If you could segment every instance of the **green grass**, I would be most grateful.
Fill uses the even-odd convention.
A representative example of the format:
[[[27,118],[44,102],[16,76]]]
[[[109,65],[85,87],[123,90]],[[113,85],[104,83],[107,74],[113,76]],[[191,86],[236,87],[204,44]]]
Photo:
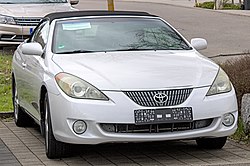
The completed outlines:
[[[209,2],[199,3],[196,7],[204,8],[209,9],[213,9],[214,7],[214,2],[210,1],[212,2]]]
[[[240,142],[243,142],[247,144],[250,144],[250,135],[245,134],[244,129],[243,122],[241,118],[239,118],[238,123],[238,127],[235,133],[231,136],[229,137]]]
[[[12,56],[10,55],[4,55],[0,54],[0,112],[6,112],[13,111],[12,101],[11,86],[11,68]]]
[[[240,6],[232,4],[225,4],[223,8],[223,10],[239,10],[242,8]]]
[[[207,1],[209,2],[200,3],[195,7],[197,7],[209,9],[214,9],[214,2],[212,1]],[[242,8],[238,5],[231,4],[229,3],[225,3],[223,9],[224,10],[239,10]]]

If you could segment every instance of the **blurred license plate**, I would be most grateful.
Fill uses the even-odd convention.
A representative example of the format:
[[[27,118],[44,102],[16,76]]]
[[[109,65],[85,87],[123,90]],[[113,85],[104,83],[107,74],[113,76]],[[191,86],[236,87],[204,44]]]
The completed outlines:
[[[135,120],[135,124],[139,125],[142,124],[148,124],[165,123],[184,122],[192,122],[193,120],[193,118],[192,107],[180,107],[182,108],[177,108],[159,109],[151,109],[135,110],[134,113]]]
[[[30,28],[30,32],[29,30],[30,36],[33,32],[33,28]]]

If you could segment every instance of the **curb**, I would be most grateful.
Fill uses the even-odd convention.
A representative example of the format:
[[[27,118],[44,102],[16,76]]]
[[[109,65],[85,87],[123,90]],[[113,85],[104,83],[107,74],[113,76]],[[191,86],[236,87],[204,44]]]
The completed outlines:
[[[12,118],[14,116],[14,112],[1,112],[0,115],[0,119]]]

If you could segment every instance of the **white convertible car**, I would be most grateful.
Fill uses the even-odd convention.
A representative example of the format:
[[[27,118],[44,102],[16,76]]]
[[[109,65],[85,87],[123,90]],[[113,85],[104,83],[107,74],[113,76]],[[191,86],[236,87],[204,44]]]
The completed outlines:
[[[226,73],[216,64],[196,51],[207,48],[206,40],[198,38],[192,39],[190,43],[186,40],[170,25],[160,17],[143,12],[121,11],[114,12],[100,11],[80,11],[49,14],[43,19],[35,30],[31,38],[20,45],[14,53],[12,69],[13,86],[13,99],[15,120],[16,126],[24,126],[31,122],[31,117],[41,128],[41,132],[45,137],[45,147],[48,158],[56,158],[64,156],[71,144],[95,144],[113,142],[127,142],[160,141],[186,139],[195,139],[198,145],[203,148],[222,148],[228,136],[234,133],[237,127],[237,103],[234,89]]]

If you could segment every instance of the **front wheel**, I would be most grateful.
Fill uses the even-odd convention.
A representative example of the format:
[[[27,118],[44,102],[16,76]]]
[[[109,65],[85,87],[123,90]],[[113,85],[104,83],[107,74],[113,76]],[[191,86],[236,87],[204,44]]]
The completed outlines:
[[[65,143],[57,141],[54,136],[52,128],[51,118],[50,113],[49,101],[48,94],[46,94],[45,97],[45,102],[44,100],[45,108],[44,106],[45,110],[45,148],[47,157],[51,159],[64,157],[69,149],[69,145]]]
[[[199,147],[205,149],[221,149],[225,144],[227,140],[227,137],[219,137],[217,138],[200,138],[196,140],[196,142],[198,146]]]

